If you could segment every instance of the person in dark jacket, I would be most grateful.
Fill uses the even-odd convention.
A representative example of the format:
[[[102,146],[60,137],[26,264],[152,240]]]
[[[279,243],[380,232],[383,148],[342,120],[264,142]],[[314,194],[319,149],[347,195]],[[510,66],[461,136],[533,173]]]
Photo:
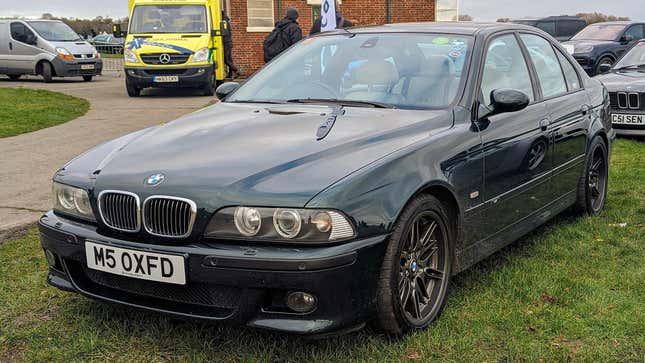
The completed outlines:
[[[354,26],[354,24],[348,20],[343,17],[338,3],[337,1],[335,6],[336,12],[336,29],[348,28]],[[310,31],[310,36],[321,32],[321,28],[322,16],[319,16],[314,22],[312,27]]]
[[[302,31],[298,22],[297,21],[299,14],[297,10],[293,8],[289,8],[286,12],[286,16],[281,20],[276,23],[273,31],[265,41],[264,46],[265,62],[267,62],[274,58],[292,45],[298,42],[303,38]]]
[[[275,24],[276,28],[282,28],[282,31],[287,35],[290,42],[289,46],[290,46],[298,42],[303,38],[302,31],[298,22],[299,14],[297,10],[293,8],[288,8],[285,17]]]
[[[234,63],[232,55],[233,42],[232,37],[232,29],[230,23],[230,19],[223,11],[222,15],[222,19],[225,23],[228,31],[224,32],[222,37],[224,50],[224,57],[225,63],[228,68],[228,73],[227,77],[232,78],[242,76],[238,68]]]

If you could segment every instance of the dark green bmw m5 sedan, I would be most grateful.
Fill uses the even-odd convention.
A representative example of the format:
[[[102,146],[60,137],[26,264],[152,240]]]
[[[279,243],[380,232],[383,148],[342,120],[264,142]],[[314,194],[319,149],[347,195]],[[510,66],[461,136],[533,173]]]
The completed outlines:
[[[217,88],[221,102],[167,124],[142,130],[98,146],[68,163],[53,178],[54,208],[40,219],[41,243],[50,266],[48,281],[53,286],[92,298],[180,316],[230,322],[297,334],[327,334],[356,329],[372,318],[387,334],[398,335],[427,327],[442,311],[450,278],[572,206],[589,215],[599,212],[605,204],[611,143],[615,136],[609,120],[609,95],[599,82],[591,79],[554,39],[537,29],[521,25],[462,23],[413,23],[335,31],[304,39],[264,67],[244,84],[226,83]]]

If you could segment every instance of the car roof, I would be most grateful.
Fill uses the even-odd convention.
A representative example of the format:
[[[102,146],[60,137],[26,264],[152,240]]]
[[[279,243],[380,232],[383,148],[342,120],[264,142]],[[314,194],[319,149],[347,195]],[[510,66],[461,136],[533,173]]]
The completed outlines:
[[[416,22],[412,23],[399,23],[362,27],[352,28],[347,31],[354,33],[444,33],[473,36],[481,32],[485,32],[490,33],[503,30],[532,30],[535,28],[524,25],[511,23],[500,23],[492,22],[488,23],[482,22]]]

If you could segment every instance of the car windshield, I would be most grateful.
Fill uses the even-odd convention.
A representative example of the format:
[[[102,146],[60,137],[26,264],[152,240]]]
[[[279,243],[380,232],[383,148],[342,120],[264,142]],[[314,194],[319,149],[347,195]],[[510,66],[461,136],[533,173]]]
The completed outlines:
[[[638,43],[626,54],[621,59],[614,67],[616,69],[625,68],[635,66],[640,66],[645,65],[645,40]]]
[[[465,36],[433,34],[356,34],[347,33],[310,38],[306,39],[270,63],[228,98],[228,102],[268,101],[272,102],[347,101],[354,105],[364,104],[416,109],[445,108],[453,102],[460,88],[465,65],[470,53],[472,38]]]
[[[82,40],[80,36],[66,24],[61,22],[37,21],[32,21],[28,23],[41,37],[49,41],[77,41]]]
[[[625,29],[625,25],[607,24],[595,24],[586,27],[574,36],[571,40],[598,40],[613,41],[617,39],[621,32]]]
[[[134,8],[130,29],[130,33],[134,34],[157,33],[205,33],[208,31],[206,11],[205,6],[199,5],[139,5]]]

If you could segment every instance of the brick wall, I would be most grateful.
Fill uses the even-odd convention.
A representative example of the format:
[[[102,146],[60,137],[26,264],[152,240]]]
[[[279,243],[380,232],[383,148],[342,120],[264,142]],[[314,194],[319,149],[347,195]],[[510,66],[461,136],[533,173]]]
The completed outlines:
[[[249,75],[257,70],[264,64],[263,59],[262,44],[269,32],[247,32],[247,0],[231,0],[231,25],[233,29],[233,40],[234,44],[233,55],[235,63],[245,75]],[[341,8],[344,18],[356,22],[359,26],[378,25],[386,23],[386,0],[343,0]],[[435,21],[435,0],[391,0],[391,22]],[[275,21],[281,20],[288,7],[296,8],[300,14],[298,21],[306,37],[313,23],[311,6],[307,4],[307,0],[281,0],[281,9],[278,9],[278,1],[274,1]]]

